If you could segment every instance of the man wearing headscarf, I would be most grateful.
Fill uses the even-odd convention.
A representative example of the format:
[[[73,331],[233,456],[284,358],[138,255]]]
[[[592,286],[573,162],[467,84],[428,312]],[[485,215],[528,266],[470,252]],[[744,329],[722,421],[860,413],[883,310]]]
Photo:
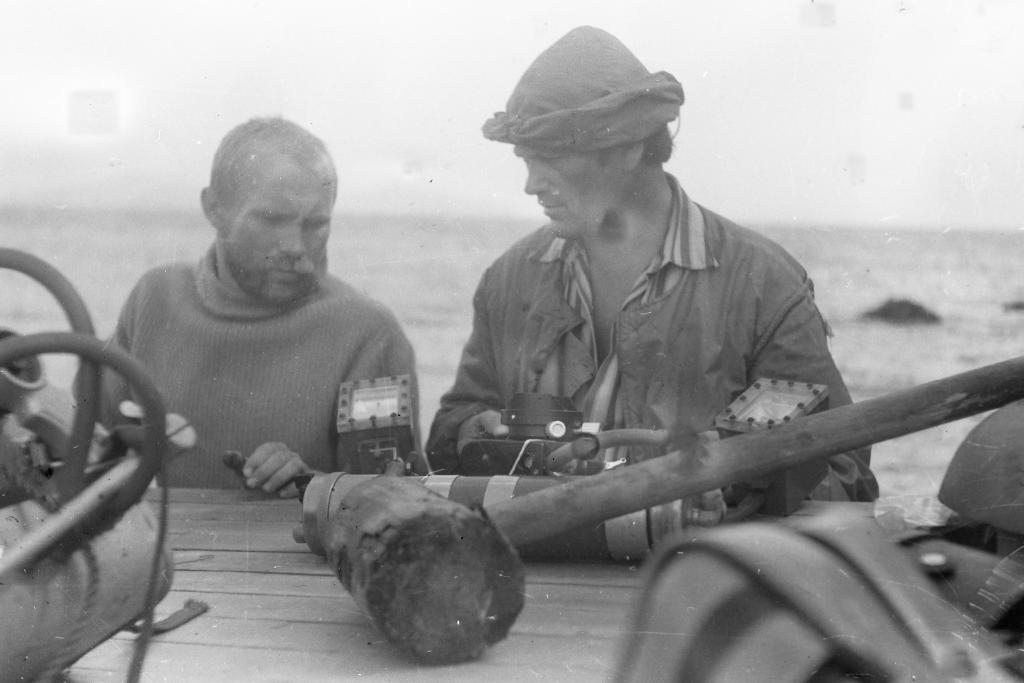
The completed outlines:
[[[527,167],[526,193],[535,196],[550,222],[516,244],[485,271],[474,297],[475,321],[452,388],[443,397],[427,443],[432,468],[458,473],[460,449],[471,438],[508,433],[499,412],[518,391],[568,396],[588,421],[609,428],[668,429],[679,441],[713,432],[715,416],[760,377],[828,385],[831,408],[851,402],[850,396],[827,347],[827,327],[814,302],[812,284],[802,266],[779,245],[696,204],[662,167],[671,155],[672,141],[667,124],[676,119],[684,99],[682,87],[669,72],[650,73],[618,39],[597,28],[578,27],[557,41],[527,68],[505,107],[482,126],[485,138],[510,144]],[[869,449],[831,458],[824,478],[809,492],[817,499],[874,500],[879,490],[869,467]],[[648,448],[632,448],[625,456],[631,462],[656,454]]]

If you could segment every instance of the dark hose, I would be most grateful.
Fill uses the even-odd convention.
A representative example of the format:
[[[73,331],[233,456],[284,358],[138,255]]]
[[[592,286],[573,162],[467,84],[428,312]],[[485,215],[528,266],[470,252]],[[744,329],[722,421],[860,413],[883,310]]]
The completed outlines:
[[[65,497],[84,488],[84,468],[99,410],[100,371],[98,366],[82,358],[74,385],[74,397],[77,405],[69,439],[66,465],[58,475],[58,488]],[[84,302],[68,279],[48,263],[28,253],[8,248],[0,248],[0,268],[14,270],[33,278],[53,295],[63,310],[73,332],[94,337],[95,333],[93,323]]]
[[[141,366],[123,352],[107,347],[95,338],[95,330],[84,302],[69,281],[58,271],[40,259],[24,252],[0,247],[0,268],[11,269],[32,277],[55,297],[67,317],[73,333],[49,333],[10,338],[0,341],[0,368],[19,360],[44,353],[70,353],[78,355],[80,360],[73,391],[77,406],[69,439],[65,465],[58,476],[58,489],[67,497],[85,488],[85,467],[99,411],[101,366],[106,365],[118,372],[133,389],[144,412],[143,441],[137,469],[107,507],[111,515],[126,510],[141,498],[153,477],[161,470],[167,446],[165,409],[161,396]],[[145,600],[145,616],[129,667],[128,681],[138,682],[151,635],[156,598],[156,579],[161,567],[161,550],[166,539],[168,498],[167,487],[163,485],[155,549]]]
[[[50,332],[10,337],[0,340],[0,367],[29,356],[47,353],[65,353],[74,354],[92,363],[109,367],[121,375],[132,388],[144,412],[143,441],[138,469],[112,501],[110,512],[122,512],[139,500],[160,467],[167,446],[165,409],[161,395],[139,363],[119,349],[108,346],[94,337],[64,332]],[[94,422],[90,427],[90,444]],[[84,411],[80,408],[77,417]],[[88,453],[87,445],[83,452]]]
[[[548,471],[558,471],[573,460],[590,460],[600,451],[608,448],[622,446],[664,446],[668,441],[668,431],[636,428],[624,428],[591,434],[587,433],[579,434],[572,440],[552,451],[547,458]]]
[[[161,468],[167,447],[165,408],[161,396],[140,364],[122,351],[106,346],[94,337],[71,333],[50,333],[10,337],[0,340],[0,368],[25,357],[48,353],[72,353],[87,361],[94,363],[96,368],[106,366],[119,373],[132,388],[144,412],[143,443],[137,468],[118,493],[113,496],[102,512],[111,515],[119,514],[141,499],[151,480]],[[134,683],[140,679],[141,670],[152,632],[153,617],[156,600],[156,580],[161,564],[161,549],[165,543],[167,527],[167,487],[163,485],[161,493],[161,513],[159,517],[153,560],[146,592],[143,624],[129,666],[128,680]],[[90,519],[89,515],[82,515],[81,524],[87,524]],[[90,425],[90,444],[93,426]],[[77,416],[85,412],[79,409]]]

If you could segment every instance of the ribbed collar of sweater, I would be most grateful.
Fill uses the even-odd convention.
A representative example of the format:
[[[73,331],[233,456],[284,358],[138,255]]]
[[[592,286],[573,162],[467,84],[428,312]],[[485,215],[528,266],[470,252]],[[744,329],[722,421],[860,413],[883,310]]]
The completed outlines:
[[[196,267],[196,282],[199,299],[203,306],[215,316],[232,319],[253,320],[272,318],[304,306],[322,295],[322,287],[302,298],[284,305],[276,305],[254,299],[241,289],[226,266],[221,244],[217,240],[200,260]]]

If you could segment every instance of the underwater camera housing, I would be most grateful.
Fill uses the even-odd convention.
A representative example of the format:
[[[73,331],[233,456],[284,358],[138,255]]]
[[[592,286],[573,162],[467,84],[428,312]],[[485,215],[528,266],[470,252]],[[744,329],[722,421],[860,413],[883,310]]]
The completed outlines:
[[[758,431],[770,430],[827,407],[828,388],[824,385],[766,378],[759,378],[716,416],[714,423],[720,438]],[[759,490],[764,499],[759,508],[760,513],[777,516],[788,516],[800,507],[805,496],[827,473],[827,461],[818,459],[788,469],[765,480],[747,485]],[[739,486],[738,491],[747,487]]]
[[[476,439],[465,444],[459,453],[460,474],[475,476],[508,475],[547,475],[552,461],[549,456],[562,446],[583,434],[598,434],[600,425],[583,422],[582,413],[574,408],[570,398],[546,394],[516,393],[507,408],[501,411],[502,423],[509,427],[508,436]],[[824,385],[765,378],[757,380],[716,416],[712,434],[720,438],[757,431],[774,429],[825,407],[829,389]],[[738,500],[752,492],[756,494],[757,506],[763,514],[786,516],[799,508],[805,496],[825,474],[827,465],[821,461],[813,461],[792,468],[768,479],[737,485],[734,492]],[[600,457],[589,460],[577,460],[573,474],[594,474],[605,469],[605,462]]]
[[[584,423],[582,413],[575,408],[569,398],[547,394],[531,393],[515,393],[506,409],[501,410],[502,423],[509,427],[508,436],[476,439],[467,443],[459,453],[459,472],[466,475],[477,476],[525,474],[534,475],[548,474],[546,463],[547,456],[581,432],[596,431],[597,426]],[[595,462],[590,466],[601,469],[604,463]]]
[[[415,450],[412,421],[411,375],[406,374],[342,383],[339,390],[336,425],[338,433],[336,464],[339,469],[354,474],[382,474],[391,461],[403,461],[408,464]]]

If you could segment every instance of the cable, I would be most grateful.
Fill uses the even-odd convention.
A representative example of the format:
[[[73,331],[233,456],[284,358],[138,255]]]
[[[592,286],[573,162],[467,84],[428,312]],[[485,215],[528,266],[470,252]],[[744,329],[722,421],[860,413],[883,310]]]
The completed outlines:
[[[106,366],[119,373],[134,390],[146,418],[143,424],[143,444],[135,471],[131,472],[118,491],[108,498],[98,495],[97,500],[108,501],[103,510],[111,515],[121,513],[140,500],[153,477],[162,471],[167,444],[165,409],[161,395],[139,363],[115,347],[108,347],[94,337],[81,334],[53,332],[11,337],[0,340],[0,368],[25,357],[48,353],[73,353],[96,364]],[[167,529],[168,496],[167,487],[163,485],[155,550],[144,602],[144,618],[129,668],[128,682],[138,681],[151,635],[156,599],[156,589]],[[58,527],[53,543],[47,538],[48,548],[92,519],[88,510],[80,515],[66,515],[61,519],[60,513],[48,519],[57,521],[47,526],[42,525],[14,552],[6,553],[0,561],[4,565],[13,566],[35,555],[38,544],[32,543],[32,538],[43,535],[52,526]],[[17,554],[24,547],[23,555]]]
[[[0,268],[15,270],[33,278],[53,295],[65,313],[72,331],[95,336],[95,332],[91,318],[83,301],[71,283],[56,269],[37,257],[27,253],[8,248],[0,248]]]
[[[161,489],[156,543],[152,568],[144,602],[144,613],[143,622],[136,639],[132,659],[130,663],[127,679],[127,683],[137,683],[140,679],[142,668],[153,630],[153,625],[156,602],[156,589],[160,567],[163,547],[166,539],[168,520],[169,498],[168,487],[162,484]]]
[[[118,512],[123,511],[139,500],[160,467],[167,444],[165,411],[162,397],[140,364],[118,348],[108,346],[94,337],[74,333],[58,332],[50,332],[10,337],[0,340],[0,368],[25,357],[47,353],[68,353],[77,355],[94,363],[108,366],[122,376],[133,388],[146,417],[143,427],[143,456],[137,471],[112,502]]]
[[[622,428],[592,434],[582,433],[577,435],[570,441],[558,447],[547,456],[547,467],[550,472],[556,472],[573,460],[590,460],[602,450],[613,447],[624,446],[664,446],[668,440],[668,431],[663,429]]]
[[[111,365],[137,391],[147,419],[139,469],[112,504],[120,513],[141,498],[154,474],[162,475],[167,442],[164,405],[160,395],[141,366],[125,354],[102,346],[95,338],[95,329],[85,303],[69,280],[46,262],[28,253],[8,248],[0,248],[0,267],[20,272],[34,279],[52,294],[66,315],[72,331],[82,336],[73,341],[65,334],[55,333],[51,336],[35,337],[38,341],[27,341],[22,337],[0,345],[0,368],[24,356],[18,355],[27,348],[35,351],[25,356],[51,352],[76,353],[81,361],[74,383],[74,396],[77,405],[65,456],[66,466],[58,476],[59,490],[66,494],[78,493],[85,486],[85,465],[99,411],[100,385],[100,363]],[[155,553],[144,605],[145,615],[129,671],[129,682],[138,680],[152,630],[157,580],[167,531],[168,497],[167,486],[162,486]],[[11,360],[3,361],[4,353],[11,354]]]
[[[74,384],[74,397],[78,408],[75,414],[68,443],[68,453],[62,454],[68,466],[56,476],[59,490],[66,495],[75,493],[84,487],[84,466],[91,442],[99,408],[98,401],[100,382],[100,373],[97,365],[83,361],[80,365]],[[8,248],[0,248],[0,268],[14,270],[34,279],[52,294],[66,315],[72,331],[94,337],[95,331],[92,320],[84,302],[68,279],[55,268],[39,258],[28,253]]]

